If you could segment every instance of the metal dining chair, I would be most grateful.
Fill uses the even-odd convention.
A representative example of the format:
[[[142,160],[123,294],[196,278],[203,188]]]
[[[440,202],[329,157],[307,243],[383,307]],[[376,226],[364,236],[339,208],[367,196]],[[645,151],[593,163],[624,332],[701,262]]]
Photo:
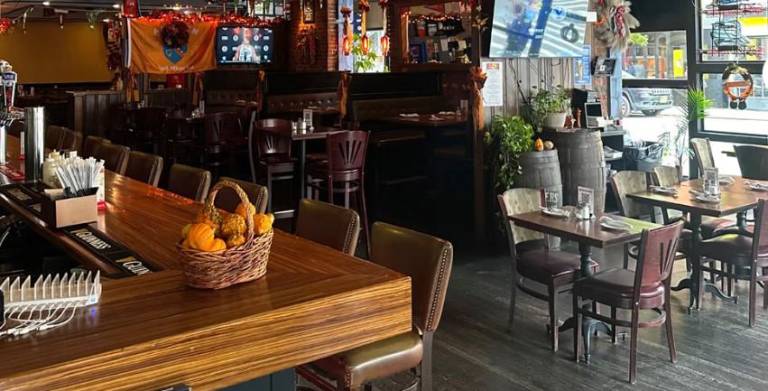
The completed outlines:
[[[573,285],[573,312],[575,320],[574,335],[574,357],[577,362],[581,354],[579,341],[581,337],[590,338],[590,335],[582,335],[582,317],[587,317],[608,323],[612,326],[615,339],[616,327],[630,327],[630,350],[629,383],[636,383],[636,361],[638,332],[639,328],[666,326],[666,333],[671,362],[676,362],[676,352],[671,319],[670,284],[672,268],[684,223],[680,222],[671,225],[643,231],[639,247],[639,255],[636,269],[632,271],[624,268],[606,270],[578,280]],[[611,307],[611,317],[597,313],[594,303],[600,303]],[[630,320],[617,319],[616,309],[631,310]],[[652,318],[640,317],[640,310],[650,310],[658,316]],[[581,307],[584,300],[593,302],[593,307]]]

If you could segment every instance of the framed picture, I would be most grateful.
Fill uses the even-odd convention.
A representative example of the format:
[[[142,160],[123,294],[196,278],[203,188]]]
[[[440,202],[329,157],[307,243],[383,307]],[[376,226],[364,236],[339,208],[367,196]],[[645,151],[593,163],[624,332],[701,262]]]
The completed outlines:
[[[586,187],[578,186],[577,191],[577,199],[579,206],[585,205],[588,206],[591,215],[594,215],[595,211],[594,210],[594,190]]]
[[[302,0],[302,5],[303,23],[314,23],[315,15],[315,0]]]

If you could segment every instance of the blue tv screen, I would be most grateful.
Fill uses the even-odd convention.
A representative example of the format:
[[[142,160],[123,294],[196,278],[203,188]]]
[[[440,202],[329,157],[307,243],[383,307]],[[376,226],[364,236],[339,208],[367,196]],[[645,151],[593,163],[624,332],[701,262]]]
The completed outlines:
[[[267,28],[260,28],[232,26],[218,27],[216,41],[216,50],[217,62],[220,64],[265,64],[272,62],[273,44],[273,34],[271,29]]]
[[[489,57],[504,58],[528,57],[537,58],[578,57],[582,55],[585,37],[588,0],[495,0]]]

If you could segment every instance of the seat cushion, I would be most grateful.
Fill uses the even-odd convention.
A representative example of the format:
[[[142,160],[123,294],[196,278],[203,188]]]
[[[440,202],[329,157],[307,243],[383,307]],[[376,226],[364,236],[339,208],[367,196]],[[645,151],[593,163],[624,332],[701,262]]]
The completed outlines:
[[[589,277],[577,280],[574,284],[574,294],[586,299],[592,299],[611,306],[622,308],[631,308],[633,297],[635,275],[635,271],[624,269],[611,269],[594,274]],[[641,288],[640,297],[640,308],[657,308],[664,304],[664,287],[662,283],[659,284]]]
[[[752,238],[748,236],[732,233],[718,236],[702,241],[699,250],[701,256],[737,265],[744,266],[750,265],[752,261]]]
[[[730,219],[705,216],[703,216],[701,226],[701,234],[704,239],[711,238],[718,235],[718,231],[721,231],[725,229],[730,228],[736,225],[735,221]]]
[[[346,383],[346,387],[356,387],[376,379],[387,377],[418,366],[421,362],[423,354],[423,347],[421,338],[417,331],[403,334],[316,361],[313,365],[330,377],[338,381]]]
[[[552,280],[561,278],[572,279],[580,269],[580,255],[560,251],[541,249],[534,249],[522,253],[518,257],[517,266],[517,270],[520,275],[526,278],[545,284],[550,284]],[[593,270],[597,267],[597,263],[591,261]]]

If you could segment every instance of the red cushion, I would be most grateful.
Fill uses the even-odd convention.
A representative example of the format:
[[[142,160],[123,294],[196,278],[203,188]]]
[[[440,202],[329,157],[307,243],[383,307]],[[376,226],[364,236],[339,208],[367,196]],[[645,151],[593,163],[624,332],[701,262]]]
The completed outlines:
[[[596,300],[602,303],[623,308],[627,308],[632,304],[635,276],[635,271],[624,269],[610,269],[579,280],[574,283],[574,293],[583,298]],[[640,294],[640,308],[657,308],[663,304],[664,296],[664,285],[660,282],[651,286],[641,287]]]
[[[580,255],[560,251],[541,249],[534,249],[523,253],[518,256],[517,267],[518,273],[524,277],[541,283],[548,284],[555,278],[571,275],[575,275],[580,269]],[[593,269],[597,267],[597,263],[591,261]]]

